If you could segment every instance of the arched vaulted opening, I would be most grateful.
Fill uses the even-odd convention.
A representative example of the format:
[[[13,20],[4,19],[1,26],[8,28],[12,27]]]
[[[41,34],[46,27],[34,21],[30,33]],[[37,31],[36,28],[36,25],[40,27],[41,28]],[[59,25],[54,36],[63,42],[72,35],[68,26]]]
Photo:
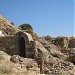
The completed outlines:
[[[30,45],[30,41],[33,41],[32,36],[29,34],[25,32],[21,32],[21,31],[17,33],[13,36],[12,45],[13,43],[13,54],[15,55],[19,55],[23,57],[30,58],[32,57],[33,53],[32,54],[33,50],[32,52]]]
[[[22,36],[20,39],[19,37],[19,55],[23,57],[26,57],[25,45],[25,40]]]

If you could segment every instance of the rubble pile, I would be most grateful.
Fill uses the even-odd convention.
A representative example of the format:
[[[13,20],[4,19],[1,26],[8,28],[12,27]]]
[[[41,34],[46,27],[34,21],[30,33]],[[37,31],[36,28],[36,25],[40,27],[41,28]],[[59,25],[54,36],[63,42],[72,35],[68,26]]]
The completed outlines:
[[[55,39],[53,38],[49,38],[49,39],[41,37],[41,38],[38,39],[38,40],[49,52],[50,56],[49,57],[49,61],[46,63],[44,63],[44,73],[48,75],[75,75],[75,64],[74,66],[75,62],[75,57],[74,59],[75,55],[75,49],[73,48],[68,48],[68,47],[67,44],[68,46],[68,41],[65,43],[64,44],[65,41],[60,41],[59,39],[57,40],[61,42],[60,43],[62,42],[63,46],[62,47],[59,43],[59,47],[57,44],[53,43],[52,39],[53,40]],[[62,51],[63,49],[64,51],[65,52]]]

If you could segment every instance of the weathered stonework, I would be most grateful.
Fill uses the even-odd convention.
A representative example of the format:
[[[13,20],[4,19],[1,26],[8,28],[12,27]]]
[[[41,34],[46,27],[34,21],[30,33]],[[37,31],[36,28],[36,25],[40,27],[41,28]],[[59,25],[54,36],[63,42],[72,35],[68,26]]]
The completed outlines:
[[[69,52],[69,56],[68,61],[72,62],[75,66],[75,38],[71,38],[69,41],[69,46],[68,44]]]
[[[75,48],[75,38],[71,39],[69,41],[69,46],[67,47],[71,48]]]
[[[0,50],[2,50],[8,53],[12,52],[10,50],[11,46],[12,36],[6,36],[4,37],[0,37]]]
[[[33,57],[33,52],[31,44],[31,40],[32,42],[33,40],[30,34],[23,32],[19,31],[21,32],[19,32],[12,36],[8,36],[0,37],[0,50],[2,50],[8,53],[8,54],[15,55],[13,54],[18,55],[19,55],[23,57]]]

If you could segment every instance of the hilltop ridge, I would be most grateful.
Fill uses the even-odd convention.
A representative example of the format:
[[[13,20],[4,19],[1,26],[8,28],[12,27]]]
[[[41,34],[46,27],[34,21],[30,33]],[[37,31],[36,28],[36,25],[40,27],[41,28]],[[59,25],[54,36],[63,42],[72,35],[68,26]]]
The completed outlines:
[[[0,31],[1,29],[4,33],[5,32],[6,35],[12,35],[21,30],[17,29],[19,28],[14,25],[8,20],[2,16],[0,16]]]

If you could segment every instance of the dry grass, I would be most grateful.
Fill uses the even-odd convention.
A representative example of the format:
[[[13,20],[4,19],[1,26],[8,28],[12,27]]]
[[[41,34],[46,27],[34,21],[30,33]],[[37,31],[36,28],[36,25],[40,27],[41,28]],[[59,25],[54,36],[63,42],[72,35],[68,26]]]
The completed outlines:
[[[4,66],[0,66],[0,74],[11,74],[12,73],[12,69],[10,67]]]

